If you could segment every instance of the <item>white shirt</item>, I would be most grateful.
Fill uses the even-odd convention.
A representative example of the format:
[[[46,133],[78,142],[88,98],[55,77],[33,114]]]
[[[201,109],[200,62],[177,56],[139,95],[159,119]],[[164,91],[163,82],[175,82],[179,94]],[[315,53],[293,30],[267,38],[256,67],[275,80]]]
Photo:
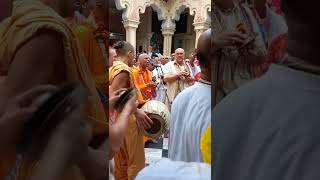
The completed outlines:
[[[243,12],[239,5],[235,4],[235,10],[230,14],[221,12],[223,11],[218,10],[218,15],[212,14],[214,15],[213,22],[213,26],[218,27],[213,29],[213,36],[217,36],[223,32],[234,31],[239,23],[243,23],[247,20],[251,22],[251,27],[253,31],[257,36],[254,43],[258,51],[261,56],[266,54],[266,48],[262,38],[262,34],[260,32],[260,28],[255,18],[252,13],[252,12],[248,6],[244,6],[244,12],[246,12],[247,16],[243,16],[242,12]],[[221,93],[228,94],[234,90],[252,80],[251,74],[248,70],[247,66],[243,66],[235,62],[239,61],[239,50],[233,50],[226,48],[222,50],[226,56],[223,56],[221,60],[224,64],[223,76],[219,77],[223,79],[223,84],[222,91],[217,92],[218,94],[218,103],[220,100]],[[218,18],[214,16],[220,16],[223,22],[218,21]]]
[[[186,80],[182,80],[180,79],[170,83],[167,83],[167,90],[169,101],[172,103],[178,94],[188,87],[189,87],[189,85]],[[177,74],[180,72],[184,71],[188,71],[187,68],[188,68],[186,64],[182,65],[177,64],[175,61],[169,61],[165,66],[164,76],[173,75]],[[169,105],[168,99],[166,104]]]
[[[139,172],[138,177],[137,175],[136,180],[210,180],[211,178],[211,166],[207,164],[203,163],[190,163],[174,161],[164,158],[153,164],[151,164],[143,169],[143,170]]]
[[[156,77],[158,82],[160,83],[157,85],[156,91],[157,95],[155,99],[160,102],[165,103],[166,99],[166,86],[162,83],[160,82],[164,82],[162,81],[161,80],[161,76],[163,76],[165,72],[165,68],[164,65],[160,64],[160,67],[154,69],[152,73],[153,73],[153,77]]]
[[[169,158],[176,161],[195,162],[203,162],[200,147],[200,143],[201,137],[205,131],[210,125],[211,121],[211,86],[198,82],[197,81],[194,85],[186,89],[178,95],[173,103],[172,108],[170,124],[169,129],[170,129],[169,140]]]
[[[300,179],[309,180],[319,179],[320,175],[318,166],[320,158],[319,141],[319,131],[320,127],[319,114],[320,90],[320,76],[296,70],[280,65],[272,65],[267,73],[259,79],[253,81],[233,92],[218,104],[215,108],[214,113],[215,119],[213,125],[215,129],[213,133],[214,144],[213,159],[215,171],[214,179],[225,180],[249,180],[253,179],[262,180],[296,180]]]

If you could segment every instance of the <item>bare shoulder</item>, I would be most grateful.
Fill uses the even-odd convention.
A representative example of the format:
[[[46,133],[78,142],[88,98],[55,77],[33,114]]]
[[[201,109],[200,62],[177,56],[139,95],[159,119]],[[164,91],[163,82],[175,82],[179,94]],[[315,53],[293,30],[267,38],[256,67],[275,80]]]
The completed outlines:
[[[31,38],[23,44],[16,51],[10,66],[6,80],[7,87],[9,88],[13,95],[19,91],[23,91],[40,84],[45,84],[49,83],[57,73],[56,72],[64,68],[64,56],[63,41],[61,36],[57,32],[48,30],[40,30],[35,36]],[[13,90],[18,90],[14,93]],[[59,75],[63,73],[58,73]]]
[[[129,72],[125,71],[121,71],[115,78],[114,80],[124,81],[128,81],[130,76]]]
[[[34,56],[38,57],[42,56],[47,57],[52,57],[51,54],[54,57],[61,56],[63,53],[63,43],[62,36],[57,32],[49,30],[40,30],[36,35],[31,38],[26,42],[16,51],[15,58],[20,56],[21,55],[25,57]],[[38,59],[36,58],[33,60],[35,61]]]
[[[116,90],[122,88],[128,88],[130,85],[130,76],[129,72],[125,71],[123,71],[119,73],[114,79],[111,85],[112,89]]]

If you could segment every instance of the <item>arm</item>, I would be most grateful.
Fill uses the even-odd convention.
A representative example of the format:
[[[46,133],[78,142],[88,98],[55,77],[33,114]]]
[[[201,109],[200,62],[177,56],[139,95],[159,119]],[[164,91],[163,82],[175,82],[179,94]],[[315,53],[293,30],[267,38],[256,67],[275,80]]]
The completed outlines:
[[[164,78],[164,82],[166,83],[170,83],[175,81],[179,79],[179,75],[177,74],[173,75],[171,74],[169,75],[165,75]]]
[[[48,148],[47,148],[43,154],[43,158],[39,161],[39,165],[35,168],[34,172],[32,175],[31,180],[41,180],[45,179],[48,180],[52,180],[61,179],[66,169],[71,165],[69,161],[70,157],[70,152],[63,151],[60,145],[62,144],[54,144],[54,145],[50,143]]]
[[[112,94],[116,91],[122,88],[128,88],[129,86],[129,73],[124,71],[120,73],[114,78],[114,79],[111,85],[110,84],[109,93]]]
[[[246,59],[247,57],[248,61],[254,65],[261,65],[264,61],[265,63],[267,53],[266,48],[261,36],[257,36],[257,37],[254,43],[254,47],[251,49],[250,50],[250,45],[247,49],[243,50],[248,52],[246,53],[245,51],[244,54],[246,54]]]
[[[2,103],[5,103],[8,99],[17,95],[29,89],[38,85],[45,84],[51,84],[50,80],[54,77],[59,81],[59,76],[53,76],[58,69],[58,68],[63,69],[61,66],[63,64],[64,54],[61,37],[57,33],[49,31],[45,31],[47,32],[42,32],[37,36],[30,40],[19,49],[16,53],[14,57],[7,76],[3,83],[3,88],[0,95],[1,97]]]
[[[129,115],[130,117],[131,113],[132,112],[124,110],[117,119],[116,123],[111,127],[109,127],[110,138],[109,144],[110,142],[109,148],[110,152],[109,153],[109,159],[112,159],[117,152],[119,151],[125,137],[127,131]]]
[[[119,151],[120,147],[122,144],[125,137],[128,125],[128,119],[132,112],[131,108],[135,108],[131,106],[128,107],[128,103],[131,105],[129,100],[124,109],[113,126],[109,126],[109,131],[110,135],[109,142],[109,159],[113,159],[111,158]],[[117,90],[128,87],[129,76],[127,72],[122,72],[117,76],[116,76],[112,83],[110,87],[110,94],[112,94]]]

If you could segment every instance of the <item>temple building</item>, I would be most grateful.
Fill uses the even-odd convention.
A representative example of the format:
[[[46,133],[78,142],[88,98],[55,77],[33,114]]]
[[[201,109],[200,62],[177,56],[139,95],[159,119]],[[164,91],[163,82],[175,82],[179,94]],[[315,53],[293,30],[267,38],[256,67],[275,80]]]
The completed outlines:
[[[211,13],[211,0],[109,0],[109,15],[110,45],[117,40],[126,40],[136,47],[137,52],[157,52],[169,57],[174,50],[175,49],[180,47],[185,49],[187,56],[197,46],[196,42],[201,34],[210,27],[211,23],[210,15]]]

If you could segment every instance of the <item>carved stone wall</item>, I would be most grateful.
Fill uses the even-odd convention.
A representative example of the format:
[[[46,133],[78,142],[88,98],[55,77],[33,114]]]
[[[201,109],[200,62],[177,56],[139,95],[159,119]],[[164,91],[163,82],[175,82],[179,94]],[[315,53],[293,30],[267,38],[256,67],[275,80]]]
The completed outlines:
[[[193,22],[194,30],[196,34],[195,36],[194,45],[195,46],[200,34],[205,30],[209,28],[211,21],[210,17],[211,7],[211,0],[170,0],[166,2],[162,0],[115,0],[115,2],[117,9],[122,11],[122,21],[126,24],[126,28],[131,28],[130,33],[131,36],[136,29],[134,29],[138,23],[138,27],[140,23],[140,15],[145,13],[147,7],[152,7],[153,10],[157,12],[159,21],[162,21],[162,31],[165,38],[164,49],[167,55],[171,52],[172,32],[174,32],[176,27],[175,21],[179,21],[181,13],[185,11],[188,7],[190,15],[194,17]],[[136,47],[136,41],[133,41],[133,38],[126,38],[132,40],[131,44],[132,42]],[[135,27],[130,27],[129,24],[134,24]]]

